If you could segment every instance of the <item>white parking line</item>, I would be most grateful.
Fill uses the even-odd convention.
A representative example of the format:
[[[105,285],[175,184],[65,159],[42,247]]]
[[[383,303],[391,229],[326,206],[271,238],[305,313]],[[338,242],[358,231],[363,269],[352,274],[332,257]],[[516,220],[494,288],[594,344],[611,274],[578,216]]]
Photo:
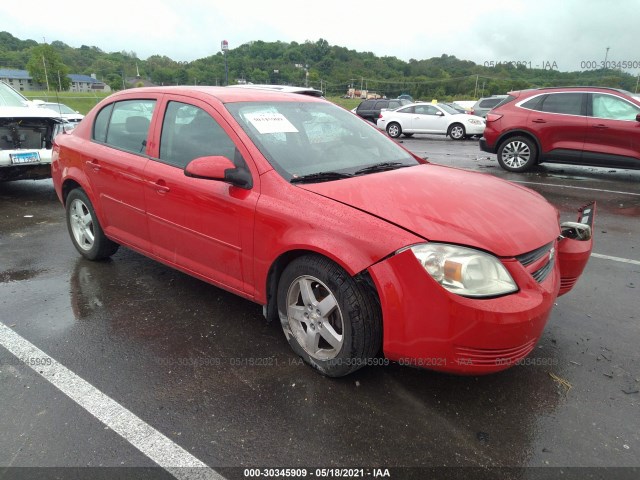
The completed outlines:
[[[621,191],[617,191],[604,189],[600,189],[587,187],[575,186],[555,184],[542,183],[538,182],[533,182],[514,180],[510,180],[511,182],[525,184],[546,186],[562,188],[578,189],[608,193],[628,195],[635,196],[640,196],[640,193],[629,192]]]
[[[605,255],[591,252],[591,256],[594,257],[602,259],[609,260],[636,265],[640,265],[640,261],[618,257]]]
[[[31,362],[25,361],[27,365],[100,421],[118,434],[141,452],[175,477],[181,480],[226,480],[222,476],[118,403],[103,393],[0,322],[0,345],[20,359],[24,360],[36,358],[45,360],[45,366],[41,360],[37,366],[31,366]]]

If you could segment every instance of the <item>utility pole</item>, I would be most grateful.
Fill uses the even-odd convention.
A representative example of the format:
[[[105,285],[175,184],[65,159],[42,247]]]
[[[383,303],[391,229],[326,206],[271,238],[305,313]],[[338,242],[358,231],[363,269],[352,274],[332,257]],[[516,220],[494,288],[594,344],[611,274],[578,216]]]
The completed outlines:
[[[474,98],[479,98],[477,97],[478,83],[479,79],[479,75],[477,73],[476,77],[475,88],[474,94]]]
[[[45,77],[47,89],[48,92],[50,90],[49,86],[48,77],[47,71],[45,58],[44,53],[42,57],[44,68]]]
[[[223,53],[225,61],[225,86],[228,86],[228,65],[227,61],[228,41],[224,39],[221,43],[221,49]]]
[[[604,64],[604,69],[607,69],[607,65],[608,53],[610,49],[610,47],[606,47],[606,50]]]

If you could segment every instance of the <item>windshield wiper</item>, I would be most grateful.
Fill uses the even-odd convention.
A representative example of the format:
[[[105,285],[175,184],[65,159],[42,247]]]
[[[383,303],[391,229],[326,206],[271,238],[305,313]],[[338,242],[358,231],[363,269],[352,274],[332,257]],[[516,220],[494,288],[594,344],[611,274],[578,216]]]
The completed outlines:
[[[410,166],[402,163],[403,162],[383,162],[381,163],[375,164],[358,170],[354,172],[354,175],[361,175],[369,173],[381,172]]]
[[[352,174],[338,172],[332,171],[327,171],[321,172],[314,173],[292,178],[289,183],[312,183],[319,182],[336,180],[340,179],[349,178],[353,176]]]

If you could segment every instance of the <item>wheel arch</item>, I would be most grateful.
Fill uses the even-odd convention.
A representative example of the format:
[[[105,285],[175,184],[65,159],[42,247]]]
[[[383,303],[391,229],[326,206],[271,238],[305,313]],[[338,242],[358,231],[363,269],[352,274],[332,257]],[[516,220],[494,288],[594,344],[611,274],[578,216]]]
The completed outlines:
[[[497,140],[495,144],[496,152],[497,153],[503,144],[505,142],[511,138],[518,136],[522,136],[527,138],[534,142],[537,152],[536,164],[541,163],[542,156],[543,156],[540,143],[537,137],[532,133],[526,130],[512,130],[502,134]]]
[[[464,124],[459,121],[456,120],[449,125],[447,129],[447,136],[451,136],[451,132],[453,128],[457,125],[459,125],[462,127],[466,135],[466,129],[464,125]]]
[[[374,282],[366,268],[358,272],[353,272],[341,259],[322,251],[309,248],[298,248],[281,253],[272,263],[267,273],[265,281],[266,304],[264,314],[268,322],[275,321],[279,321],[277,306],[277,295],[279,283],[283,272],[291,262],[300,257],[307,255],[317,255],[326,258],[339,266],[358,282],[362,282],[366,287],[370,289],[377,302],[380,303],[380,297]]]

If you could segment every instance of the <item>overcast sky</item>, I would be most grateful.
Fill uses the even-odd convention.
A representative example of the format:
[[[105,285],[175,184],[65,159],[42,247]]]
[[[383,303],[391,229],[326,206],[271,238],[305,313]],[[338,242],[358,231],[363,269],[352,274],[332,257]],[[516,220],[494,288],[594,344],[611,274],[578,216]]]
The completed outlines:
[[[403,60],[428,58],[445,53],[481,64],[492,61],[523,61],[532,67],[554,65],[561,71],[581,70],[582,62],[603,62],[609,46],[608,60],[640,63],[639,32],[640,0],[457,0],[449,1],[407,0],[403,1],[285,0],[109,0],[101,2],[57,2],[49,0],[29,0],[22,9],[15,1],[2,0],[0,7],[0,31],[6,31],[23,40],[29,38],[41,42],[59,40],[73,47],[84,45],[96,46],[105,51],[134,51],[141,60],[158,53],[180,61],[189,61],[215,54],[224,38],[232,49],[253,40],[299,42],[324,38],[331,44],[359,51],[370,51],[379,56],[395,56]],[[628,71],[638,74],[640,67]]]

